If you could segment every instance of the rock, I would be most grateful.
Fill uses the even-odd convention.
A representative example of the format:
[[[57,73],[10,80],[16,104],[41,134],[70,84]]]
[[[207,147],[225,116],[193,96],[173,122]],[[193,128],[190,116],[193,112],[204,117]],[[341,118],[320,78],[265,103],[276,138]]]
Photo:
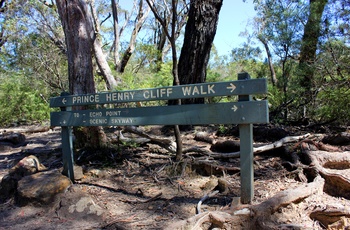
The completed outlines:
[[[0,200],[5,200],[9,198],[16,192],[17,184],[18,180],[16,178],[12,177],[8,174],[2,178],[0,185]]]
[[[8,174],[3,177],[0,183],[0,198],[3,199],[7,199],[11,197],[16,192],[18,181],[25,176],[31,175],[40,171],[45,170],[46,170],[46,167],[42,165],[39,161],[37,157],[31,155],[29,156],[24,158],[18,162],[15,166],[10,169]]]
[[[74,165],[73,167],[74,175],[74,179],[76,180],[80,180],[84,178],[83,169],[81,166]]]
[[[220,193],[225,195],[226,194],[229,192],[229,185],[228,181],[222,178],[218,178],[218,181],[217,185],[214,189],[214,190],[218,190]]]
[[[66,177],[57,171],[49,171],[45,172],[41,172],[31,175],[23,177],[22,179],[18,181],[16,202],[20,205],[26,205],[29,203],[36,205],[47,205],[54,201],[57,195],[58,194],[63,192],[71,185],[71,181]]]
[[[210,176],[208,181],[202,186],[200,188],[203,190],[208,191],[212,191],[218,184],[218,178],[215,176]]]
[[[213,144],[214,140],[215,139],[211,137],[209,133],[205,132],[197,132],[194,137],[194,140],[199,141],[205,142],[211,144]]]
[[[26,139],[24,134],[20,133],[16,133],[8,132],[10,133],[4,132],[3,132],[0,137],[0,142],[7,142],[17,146],[22,145],[24,145]]]
[[[240,141],[236,140],[227,140],[225,141],[219,141],[212,145],[210,149],[215,152],[227,153],[240,151]]]
[[[9,170],[9,175],[15,178],[19,179],[25,176],[30,175],[36,173],[40,171],[46,170],[46,167],[40,163],[38,158],[36,156],[32,155],[26,157],[21,160],[13,167]]]
[[[62,218],[73,218],[77,221],[83,219],[96,220],[96,222],[100,222],[105,212],[100,206],[96,204],[92,198],[89,195],[82,191],[79,185],[73,185],[68,188],[66,192],[60,195],[59,204],[56,208],[56,214]]]

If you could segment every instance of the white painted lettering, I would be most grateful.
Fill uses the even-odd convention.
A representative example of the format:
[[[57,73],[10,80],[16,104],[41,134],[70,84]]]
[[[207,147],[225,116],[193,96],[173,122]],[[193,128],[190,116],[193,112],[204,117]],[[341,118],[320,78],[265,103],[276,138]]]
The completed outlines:
[[[89,115],[91,117],[102,117],[102,112],[90,112]]]
[[[194,86],[192,93],[192,95],[199,94],[200,94],[197,86]]]
[[[93,95],[86,95],[78,96],[74,96],[72,100],[73,104],[88,103],[98,103],[99,101],[99,95],[97,94]]]
[[[95,125],[100,125],[107,124],[107,119],[91,119],[89,120],[90,124]]]
[[[212,84],[214,85],[208,85],[208,94],[212,94],[211,93],[215,94],[214,87],[216,85]]]
[[[191,87],[185,86],[186,87],[182,87],[183,94],[184,96],[192,94],[191,93]]]
[[[143,93],[143,97],[146,99],[148,99],[150,97],[148,89],[147,91],[146,89]]]
[[[111,123],[114,124],[132,124],[133,122],[134,121],[130,118],[113,118],[112,120],[111,118]]]
[[[120,116],[121,115],[121,111],[106,111],[106,116]]]
[[[171,96],[169,95],[172,94],[172,88],[167,88],[167,97]]]

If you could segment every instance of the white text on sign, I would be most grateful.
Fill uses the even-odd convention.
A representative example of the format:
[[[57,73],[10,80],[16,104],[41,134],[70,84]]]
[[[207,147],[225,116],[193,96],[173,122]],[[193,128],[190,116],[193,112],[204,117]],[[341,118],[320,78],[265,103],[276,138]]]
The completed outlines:
[[[82,95],[74,96],[72,98],[72,104],[77,105],[85,103],[91,103],[89,104],[98,103],[114,103],[124,101],[124,102],[131,101],[135,101],[143,99],[166,100],[172,97],[174,93],[175,89],[171,87],[167,87],[163,88],[148,89],[137,91],[129,91],[115,92],[103,94]],[[179,94],[185,97],[192,96],[207,96],[216,94],[215,88],[215,84],[209,84],[207,85],[202,85],[198,86],[196,85],[192,86],[190,85],[184,86],[177,88],[176,94]]]

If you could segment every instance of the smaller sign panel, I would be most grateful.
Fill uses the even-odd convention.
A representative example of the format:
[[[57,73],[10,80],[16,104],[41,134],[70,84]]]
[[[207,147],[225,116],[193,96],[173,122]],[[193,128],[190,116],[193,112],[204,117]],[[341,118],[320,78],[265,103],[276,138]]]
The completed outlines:
[[[104,104],[111,104],[133,102],[180,99],[195,98],[238,95],[262,94],[267,92],[267,84],[266,79],[250,79],[248,80],[243,80],[224,82],[207,83],[186,85],[167,87],[147,89],[120,91],[107,92],[92,94],[67,96],[55,97],[50,99],[50,107],[59,107]]]
[[[71,111],[51,112],[51,126],[115,126],[138,125],[192,125],[215,124],[239,124],[268,123],[268,106],[267,101],[248,101],[246,102],[218,103],[212,104],[198,104],[188,105],[166,106],[161,106],[137,108],[103,109],[93,110]]]

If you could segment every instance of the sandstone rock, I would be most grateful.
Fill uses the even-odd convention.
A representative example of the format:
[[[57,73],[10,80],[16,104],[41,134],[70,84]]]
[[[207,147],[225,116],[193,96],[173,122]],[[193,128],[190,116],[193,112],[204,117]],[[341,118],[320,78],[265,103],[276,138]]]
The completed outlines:
[[[23,177],[22,179],[18,181],[16,202],[20,205],[25,205],[29,203],[36,205],[47,205],[54,201],[57,195],[58,194],[63,192],[71,185],[71,181],[66,177],[57,171],[49,171],[45,172],[41,172],[31,175]]]
[[[80,180],[84,178],[83,169],[81,166],[74,165],[73,167],[74,175],[74,179],[76,180]]]
[[[77,222],[80,219],[85,219],[89,218],[91,220],[96,220],[98,223],[103,217],[105,212],[104,209],[97,205],[91,197],[80,189],[79,185],[71,185],[65,193],[60,195],[60,199],[59,204],[56,210],[57,215],[63,218],[74,218]]]
[[[31,155],[27,157],[26,157],[21,160],[13,167],[9,170],[9,175],[18,179],[22,178],[22,177],[36,173],[40,171],[46,170],[46,167],[40,163],[38,158],[36,156],[32,155]]]
[[[10,169],[8,174],[3,177],[0,183],[0,198],[3,199],[7,199],[15,194],[17,188],[17,184],[19,180],[25,176],[31,175],[38,172],[46,169],[46,167],[42,165],[39,161],[37,157],[31,155],[29,156],[24,158],[18,162],[15,166]]]
[[[16,191],[17,185],[18,180],[13,177],[12,177],[8,174],[2,178],[0,185],[0,200],[5,200],[13,196]]]

